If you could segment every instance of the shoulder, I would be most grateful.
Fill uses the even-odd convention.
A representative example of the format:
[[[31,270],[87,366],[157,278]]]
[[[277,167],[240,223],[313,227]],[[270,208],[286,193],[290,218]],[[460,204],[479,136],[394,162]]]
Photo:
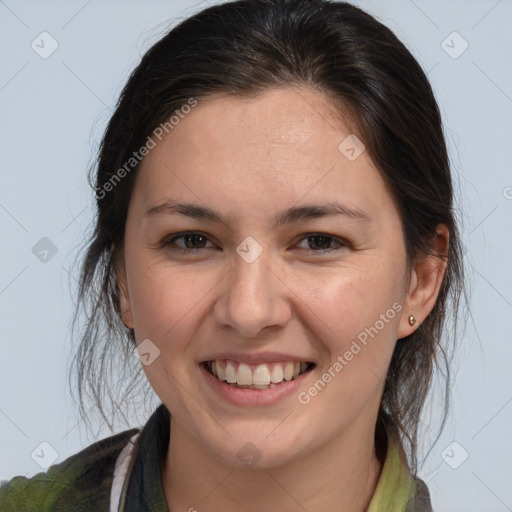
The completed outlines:
[[[2,512],[46,511],[59,512],[70,511],[79,512],[109,510],[110,492],[116,460],[121,451],[128,442],[131,436],[137,433],[140,429],[131,429],[99,441],[89,446],[58,464],[52,466],[45,472],[38,473],[32,479],[19,476],[14,477],[0,488],[0,508]]]

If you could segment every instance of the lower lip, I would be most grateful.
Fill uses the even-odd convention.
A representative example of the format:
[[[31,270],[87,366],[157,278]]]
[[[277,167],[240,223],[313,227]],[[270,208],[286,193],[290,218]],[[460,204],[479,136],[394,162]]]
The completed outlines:
[[[199,367],[208,384],[223,398],[227,401],[237,405],[268,405],[276,403],[285,398],[297,392],[304,379],[311,373],[311,370],[290,381],[284,381],[275,387],[263,390],[232,387],[224,381],[221,381],[200,364]]]

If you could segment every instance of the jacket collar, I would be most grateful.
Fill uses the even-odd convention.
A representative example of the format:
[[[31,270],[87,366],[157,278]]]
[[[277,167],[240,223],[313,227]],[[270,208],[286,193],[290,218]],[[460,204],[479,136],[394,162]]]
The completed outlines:
[[[154,512],[169,512],[167,506],[162,484],[162,471],[168,448],[170,429],[170,413],[162,403],[152,415],[140,433],[137,440],[120,497],[119,512],[136,512],[142,510],[150,510]],[[425,483],[411,475],[401,445],[393,435],[388,435],[388,443],[386,456],[377,487],[367,512],[380,512],[384,510],[391,510],[398,512],[431,511],[430,498]]]

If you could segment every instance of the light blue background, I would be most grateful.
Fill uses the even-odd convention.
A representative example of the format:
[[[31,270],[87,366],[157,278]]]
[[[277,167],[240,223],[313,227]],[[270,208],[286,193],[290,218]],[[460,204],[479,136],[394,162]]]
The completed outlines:
[[[1,132],[0,165],[0,221],[2,240],[0,275],[1,340],[0,379],[0,478],[9,479],[16,475],[32,476],[41,470],[30,454],[44,440],[58,451],[57,463],[94,441],[76,426],[76,410],[67,392],[66,367],[70,349],[70,325],[77,268],[73,267],[75,254],[90,226],[93,196],[84,178],[121,88],[145,50],[162,35],[169,19],[178,20],[206,6],[208,2],[176,1],[36,1],[0,1],[1,70],[0,80]],[[443,114],[464,225],[463,236],[472,291],[472,312],[458,353],[452,407],[444,433],[419,472],[429,485],[435,511],[496,512],[512,510],[511,428],[512,420],[512,338],[508,321],[512,315],[511,229],[512,207],[512,1],[448,1],[392,0],[356,2],[391,28],[402,39],[428,72]],[[60,46],[48,59],[42,59],[30,46],[42,31],[48,31]],[[455,30],[470,44],[467,50],[455,60],[446,53],[440,43]],[[455,440],[470,456],[456,469],[452,469],[440,455]],[[46,264],[36,258],[31,249],[42,237],[48,237],[59,250]],[[106,429],[99,428],[97,439],[111,435]],[[133,426],[146,421],[146,413]],[[462,42],[454,38],[455,51]]]

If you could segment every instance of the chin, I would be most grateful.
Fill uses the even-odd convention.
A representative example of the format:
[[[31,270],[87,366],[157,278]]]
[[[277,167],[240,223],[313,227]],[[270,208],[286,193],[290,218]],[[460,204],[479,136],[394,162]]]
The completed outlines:
[[[243,429],[239,430],[236,436],[224,438],[224,442],[219,443],[215,442],[209,445],[211,450],[228,465],[240,468],[253,469],[269,469],[278,467],[286,464],[296,459],[302,450],[298,447],[295,438],[289,432],[285,432],[284,440],[281,436],[269,439],[267,432],[271,432],[273,429],[264,429],[256,427],[252,429]]]

